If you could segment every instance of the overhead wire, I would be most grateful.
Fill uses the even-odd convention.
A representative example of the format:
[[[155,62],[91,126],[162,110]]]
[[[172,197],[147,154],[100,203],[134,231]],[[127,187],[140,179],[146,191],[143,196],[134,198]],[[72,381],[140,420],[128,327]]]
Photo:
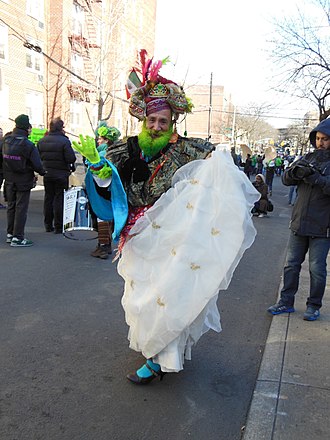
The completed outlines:
[[[66,71],[80,80],[96,89],[97,91],[97,86],[79,75],[53,58],[44,52],[41,47],[30,42],[22,35],[15,29],[11,26],[4,20],[0,17],[0,21],[13,31],[16,35],[15,36],[23,42],[23,46],[30,50],[32,50],[43,55],[47,59]],[[128,102],[127,100],[117,96],[110,92],[104,91],[111,97],[124,102]]]
[[[25,36],[22,35],[2,18],[0,18],[0,22],[1,22],[10,29],[16,34],[15,36],[23,42],[23,46],[30,50],[32,50],[43,55],[47,59],[66,71],[80,80],[96,89],[97,89],[97,86],[79,75],[50,56],[44,52],[40,46],[33,44],[27,40]],[[283,116],[264,114],[262,113],[258,115],[260,118],[273,119],[298,120],[304,121],[306,118],[302,117]],[[223,113],[228,114],[234,114],[242,116],[249,116],[254,117],[250,113],[233,111],[218,110],[213,107],[213,112]],[[120,100],[124,102],[128,102],[127,100],[119,97],[115,95],[111,92],[106,92],[112,97],[116,99]],[[200,110],[195,110],[194,113],[197,113],[209,111],[209,109],[204,109]],[[318,121],[318,118],[308,118],[311,121]]]

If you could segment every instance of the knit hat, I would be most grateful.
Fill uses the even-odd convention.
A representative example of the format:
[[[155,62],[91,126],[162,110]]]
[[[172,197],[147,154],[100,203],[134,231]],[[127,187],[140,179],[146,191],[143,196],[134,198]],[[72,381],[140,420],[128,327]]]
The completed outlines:
[[[29,121],[29,117],[28,115],[20,114],[22,115],[17,116],[15,120],[15,123],[17,128],[27,130],[32,127]]]

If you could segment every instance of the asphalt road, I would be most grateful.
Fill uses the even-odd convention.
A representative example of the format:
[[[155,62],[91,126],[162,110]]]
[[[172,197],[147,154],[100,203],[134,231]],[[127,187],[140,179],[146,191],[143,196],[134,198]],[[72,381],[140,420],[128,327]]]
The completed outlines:
[[[126,324],[120,302],[124,284],[116,271],[116,264],[90,257],[89,253],[97,245],[95,241],[73,241],[58,235],[44,232],[42,217],[42,192],[33,192],[31,200],[25,236],[35,242],[34,247],[22,249],[12,248],[5,243],[6,225],[6,211],[0,209],[0,275],[1,283],[0,306],[0,440],[181,440],[186,439],[239,440],[244,426],[271,320],[265,309],[276,300],[288,237],[288,225],[291,209],[287,203],[287,189],[275,178],[273,195],[275,210],[268,218],[254,219],[258,234],[253,246],[247,251],[236,270],[229,289],[220,293],[219,300],[223,331],[219,334],[210,332],[203,336],[193,351],[193,360],[186,363],[184,371],[166,376],[162,382],[154,381],[146,387],[135,386],[127,381],[126,374],[140,366],[143,357],[128,348]]]

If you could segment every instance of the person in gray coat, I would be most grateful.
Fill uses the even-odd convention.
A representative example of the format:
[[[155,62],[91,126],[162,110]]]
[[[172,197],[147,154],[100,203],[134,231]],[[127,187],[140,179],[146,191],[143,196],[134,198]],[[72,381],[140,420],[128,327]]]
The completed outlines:
[[[326,285],[327,269],[327,260],[330,244],[330,119],[325,119],[311,131],[309,138],[315,150],[308,153],[285,170],[281,180],[286,186],[297,185],[297,197],[293,209],[290,224],[291,233],[289,241],[286,263],[284,269],[283,287],[280,294],[280,299],[278,303],[268,308],[268,312],[275,315],[287,312],[291,313],[295,311],[294,306],[295,295],[298,290],[300,271],[306,255],[309,251],[310,289],[306,304],[307,308],[304,314],[304,320],[313,321],[319,318]]]

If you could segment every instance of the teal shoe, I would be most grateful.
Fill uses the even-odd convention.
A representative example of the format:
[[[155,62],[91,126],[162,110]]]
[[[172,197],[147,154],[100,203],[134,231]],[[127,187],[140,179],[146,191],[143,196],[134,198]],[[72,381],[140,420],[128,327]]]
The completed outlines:
[[[127,375],[127,379],[133,383],[136,384],[140,384],[142,385],[150,383],[153,380],[158,377],[162,380],[163,380],[163,378],[166,373],[162,372],[159,364],[154,363],[150,360],[148,359],[146,363],[138,370],[134,373],[131,373]]]

